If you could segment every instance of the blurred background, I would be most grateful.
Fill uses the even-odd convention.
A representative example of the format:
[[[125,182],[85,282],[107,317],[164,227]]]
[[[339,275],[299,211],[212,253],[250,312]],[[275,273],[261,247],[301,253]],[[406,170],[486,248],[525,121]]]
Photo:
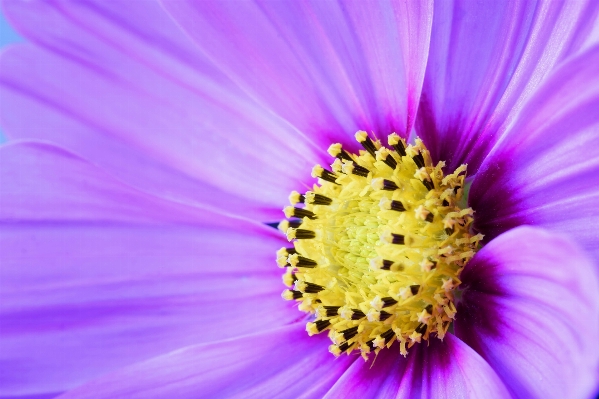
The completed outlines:
[[[13,43],[16,43],[24,40],[9,24],[0,9],[0,52],[7,46]],[[6,141],[4,134],[0,125],[0,144]]]

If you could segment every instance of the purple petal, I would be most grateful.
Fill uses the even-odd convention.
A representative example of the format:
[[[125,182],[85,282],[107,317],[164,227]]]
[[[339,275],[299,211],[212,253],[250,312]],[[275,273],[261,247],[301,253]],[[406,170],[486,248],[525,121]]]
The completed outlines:
[[[515,226],[526,224],[537,225],[560,232],[568,233],[595,257],[599,263],[599,240],[596,227],[599,223],[599,112],[599,46],[563,65],[546,83],[523,111],[508,135],[482,166],[471,187],[469,201],[476,213],[475,227],[491,239]]]
[[[375,2],[275,2],[264,4],[257,2],[221,2],[166,1],[163,5],[215,63],[235,82],[253,97],[296,127],[327,146],[333,141],[344,141],[359,128],[385,135],[393,131],[406,135],[410,132],[419,99],[432,21],[432,4],[428,2],[387,3]]]
[[[367,363],[357,359],[327,394],[326,398],[481,398],[504,398],[508,396],[506,388],[491,367],[474,351],[453,335],[448,335],[443,342],[436,339],[413,347],[405,360],[399,353],[397,345],[388,350],[382,350],[376,358]]]
[[[280,209],[291,190],[301,187],[326,148],[318,148],[286,121],[250,98],[212,65],[158,4],[148,1],[119,3],[101,2],[70,3],[34,0],[29,2],[5,2],[6,13],[20,31],[39,46],[17,46],[2,54],[0,73],[1,116],[3,128],[10,138],[36,138],[54,142],[104,167],[136,187],[179,201],[225,207],[216,197],[237,197],[234,206],[226,207],[265,221],[280,217]],[[197,190],[198,182],[204,182],[205,192]]]
[[[506,130],[525,103],[557,64],[580,48],[583,39],[594,24],[599,7],[599,3],[593,0],[572,2],[483,2],[473,0],[450,2],[444,1],[436,2],[429,57],[418,116],[418,132],[427,144],[434,158],[447,161],[450,170],[467,162],[470,174],[474,174],[494,144]]]
[[[599,297],[598,284],[591,262],[579,248],[566,239],[533,227],[519,227],[500,236],[481,249],[465,268],[461,276],[464,289],[455,324],[457,335],[485,358],[503,380],[513,396],[520,398],[588,398],[594,391],[599,363]]]
[[[102,398],[116,399],[121,398],[221,398],[232,397],[255,398],[321,398],[353,361],[355,357],[344,357],[336,359],[328,352],[327,347],[330,342],[325,334],[309,338],[302,323],[290,326],[252,336],[188,347],[108,375],[74,390],[60,397],[65,399]]]
[[[0,273],[0,363],[11,365],[0,372],[0,395],[20,395],[64,391],[106,372],[188,345],[250,333],[288,323],[297,318],[297,312],[279,297],[283,288],[272,252],[285,243],[273,229],[223,217],[147,195],[123,184],[98,168],[56,147],[31,143],[5,146],[0,151],[0,252],[3,258]]]

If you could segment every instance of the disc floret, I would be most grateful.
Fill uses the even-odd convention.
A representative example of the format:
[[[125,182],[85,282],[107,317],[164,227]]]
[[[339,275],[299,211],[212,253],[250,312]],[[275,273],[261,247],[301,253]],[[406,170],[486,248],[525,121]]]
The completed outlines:
[[[279,225],[294,246],[277,251],[277,264],[287,269],[282,281],[290,288],[282,294],[285,299],[298,301],[300,309],[315,316],[305,329],[311,335],[327,331],[332,343],[329,350],[337,356],[359,350],[365,358],[398,340],[401,353],[405,355],[410,347],[433,336],[443,339],[456,313],[454,291],[460,284],[459,276],[463,267],[473,256],[483,236],[470,234],[473,213],[470,208],[461,209],[459,205],[463,194],[466,165],[461,166],[446,177],[443,172],[444,162],[433,165],[428,151],[420,139],[416,139],[414,145],[409,145],[395,133],[388,137],[389,149],[360,130],[355,136],[365,150],[355,154],[345,151],[340,144],[332,144],[328,151],[335,159],[330,170],[316,164],[311,174],[318,179],[318,184],[304,194],[292,192],[290,196],[291,206],[284,208],[287,219]]]

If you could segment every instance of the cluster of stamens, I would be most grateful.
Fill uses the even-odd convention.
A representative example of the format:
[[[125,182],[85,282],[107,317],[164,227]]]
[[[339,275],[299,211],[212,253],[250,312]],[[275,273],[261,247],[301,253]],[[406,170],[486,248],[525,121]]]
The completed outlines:
[[[313,314],[315,318],[305,327],[310,335],[327,331],[333,343],[329,349],[335,356],[359,350],[365,358],[398,340],[403,356],[416,343],[435,335],[442,340],[456,314],[454,290],[460,283],[459,276],[463,267],[474,255],[482,236],[469,234],[473,210],[460,208],[459,203],[463,193],[466,165],[461,166],[445,177],[443,172],[444,162],[433,165],[428,150],[418,138],[411,146],[395,133],[388,137],[389,149],[360,130],[355,137],[365,150],[356,155],[345,151],[340,144],[333,144],[328,151],[335,159],[329,171],[317,164],[311,173],[319,180],[311,190],[303,194],[292,192],[290,196],[291,205],[283,209],[287,218],[278,226],[293,243],[293,248],[281,248],[277,253],[277,263],[286,270],[282,280],[290,288],[282,293],[285,299],[298,301],[300,310]]]

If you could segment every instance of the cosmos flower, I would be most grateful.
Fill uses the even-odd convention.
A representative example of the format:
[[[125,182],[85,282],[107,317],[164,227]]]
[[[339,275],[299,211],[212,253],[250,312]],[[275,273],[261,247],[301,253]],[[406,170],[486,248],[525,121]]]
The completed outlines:
[[[4,51],[0,69],[1,123],[10,141],[0,149],[1,286],[0,317],[0,397],[51,398],[64,393],[65,398],[328,397],[589,397],[596,387],[599,357],[598,235],[599,157],[599,50],[593,38],[598,3],[408,2],[386,3],[344,2],[74,2],[32,0],[3,2],[4,13],[29,42]],[[314,316],[281,299],[281,272],[274,261],[276,249],[290,245],[284,235],[266,224],[279,222],[290,191],[317,191],[311,168],[333,162],[326,150],[336,143],[353,155],[335,175],[369,179],[377,156],[417,168],[421,153],[427,167],[415,169],[416,191],[437,193],[441,180],[429,173],[443,160],[445,177],[467,164],[468,179],[455,190],[456,200],[470,182],[468,201],[474,216],[458,239],[484,234],[484,244],[445,287],[461,282],[456,307],[442,312],[455,318],[442,341],[432,335],[411,346],[405,358],[398,342],[385,349],[386,335],[364,362],[356,353],[331,355],[327,333],[307,335]],[[385,143],[390,132],[412,144],[402,159],[392,146],[371,156],[352,139],[360,129]],[[435,223],[445,208],[415,208],[387,197],[388,212],[415,211],[422,223]],[[366,187],[393,188],[386,181],[371,179]],[[387,308],[387,298],[377,298],[372,308]],[[432,315],[425,308],[418,323],[429,323]],[[423,265],[422,273],[436,270],[432,261]],[[335,183],[320,179],[323,190]]]

